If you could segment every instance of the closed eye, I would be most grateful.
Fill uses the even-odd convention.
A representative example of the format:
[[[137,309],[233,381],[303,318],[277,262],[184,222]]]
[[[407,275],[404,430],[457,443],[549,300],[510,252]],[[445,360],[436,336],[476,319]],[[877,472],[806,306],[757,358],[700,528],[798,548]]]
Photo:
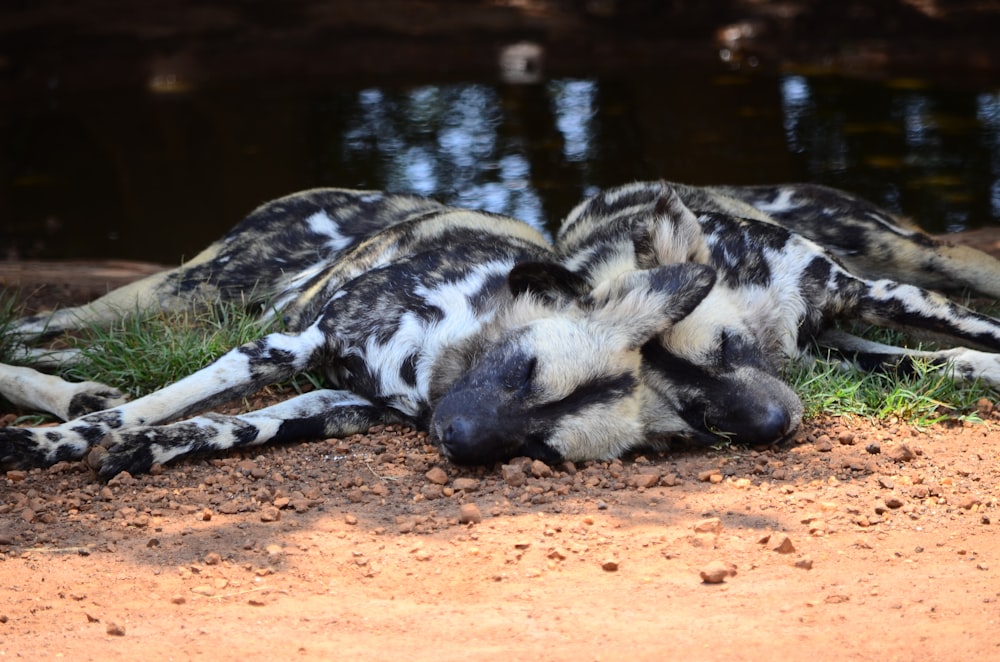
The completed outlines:
[[[505,389],[510,391],[527,390],[531,385],[534,379],[537,367],[537,357],[531,357],[523,361],[516,362],[508,372],[503,381],[503,385]]]

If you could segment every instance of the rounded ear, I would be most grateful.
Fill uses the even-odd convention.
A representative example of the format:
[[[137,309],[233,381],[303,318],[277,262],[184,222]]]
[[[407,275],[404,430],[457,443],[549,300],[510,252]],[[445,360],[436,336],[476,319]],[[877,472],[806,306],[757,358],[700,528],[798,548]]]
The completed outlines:
[[[609,327],[624,338],[626,347],[630,349],[636,348],[683,319],[708,295],[716,280],[716,271],[705,265],[693,263],[683,263],[625,273],[596,287],[590,297],[594,305],[592,314],[595,319]]]
[[[668,186],[657,198],[651,215],[634,221],[631,227],[631,238],[633,243],[636,266],[640,269],[650,269],[658,266],[684,262],[704,262],[708,251],[697,216],[688,208],[672,186]]]
[[[508,285],[515,298],[528,292],[552,300],[560,298],[569,298],[574,299],[589,293],[591,289],[585,279],[577,274],[555,263],[537,262],[526,262],[515,265],[508,276]]]

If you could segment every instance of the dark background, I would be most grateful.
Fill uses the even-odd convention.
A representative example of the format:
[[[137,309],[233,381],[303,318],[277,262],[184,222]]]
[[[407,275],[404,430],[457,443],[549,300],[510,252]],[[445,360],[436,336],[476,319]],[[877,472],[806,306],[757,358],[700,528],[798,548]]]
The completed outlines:
[[[814,2],[598,0],[583,1],[356,0],[351,2],[269,1],[5,1],[0,10],[0,258],[119,257],[173,262],[200,249],[263,200],[315,185],[413,190],[450,202],[510,213],[551,229],[579,198],[600,187],[640,178],[664,177],[697,183],[759,183],[804,179],[850,188],[939,232],[996,224],[1000,207],[1000,81],[997,68],[1000,3],[897,1]],[[505,48],[523,41],[540,48],[535,82],[505,81],[498,59]]]

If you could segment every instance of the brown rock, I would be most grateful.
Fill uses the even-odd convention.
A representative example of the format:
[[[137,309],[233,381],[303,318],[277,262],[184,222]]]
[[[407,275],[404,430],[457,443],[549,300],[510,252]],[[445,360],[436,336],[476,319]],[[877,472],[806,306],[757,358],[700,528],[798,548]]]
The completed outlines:
[[[482,521],[482,515],[480,510],[475,503],[465,503],[460,506],[459,521],[464,524],[474,523],[478,523]]]
[[[887,454],[889,458],[896,462],[908,462],[913,460],[916,458],[916,454],[907,444],[900,444],[890,448]]]
[[[724,582],[726,578],[737,575],[737,569],[734,564],[716,560],[705,565],[699,572],[699,574],[703,582],[709,584],[715,584]]]
[[[457,478],[453,481],[452,485],[455,490],[461,490],[466,492],[470,492],[478,490],[480,486],[480,481],[476,479],[472,478],[460,477],[462,478]]]
[[[539,460],[533,460],[530,469],[532,475],[537,478],[547,478],[552,476],[553,472],[551,468],[545,463]]]
[[[650,488],[655,486],[659,483],[660,477],[658,472],[645,472],[643,473],[639,473],[629,478],[629,484],[635,487],[646,488]]]
[[[439,485],[445,485],[448,481],[448,475],[441,467],[434,467],[425,473],[425,478],[432,483]]]
[[[511,487],[521,487],[528,481],[522,465],[516,464],[506,464],[501,466],[501,475],[505,483]]]
[[[795,551],[794,545],[787,535],[779,533],[772,533],[759,541],[772,551],[782,554],[788,554]]]
[[[698,521],[693,527],[695,532],[700,533],[711,533],[718,534],[722,531],[723,527],[721,520],[716,517],[709,518]]]

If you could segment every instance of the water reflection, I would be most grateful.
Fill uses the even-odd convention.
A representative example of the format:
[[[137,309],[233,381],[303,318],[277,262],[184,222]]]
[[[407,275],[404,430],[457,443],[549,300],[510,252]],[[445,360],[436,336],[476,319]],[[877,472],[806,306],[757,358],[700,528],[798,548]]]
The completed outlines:
[[[995,223],[997,218],[996,193],[998,144],[996,123],[989,120],[989,111],[983,112],[984,101],[996,95],[965,91],[930,90],[918,81],[893,81],[883,84],[821,78],[813,80],[800,76],[786,76],[781,84],[788,148],[801,158],[807,179],[854,190],[896,211],[909,215],[932,231],[954,231]]]
[[[977,119],[984,128],[990,157],[989,177],[991,181],[991,192],[990,199],[992,211],[992,217],[996,219],[1000,218],[1000,93],[982,93],[977,98]]]
[[[514,215],[549,230],[581,197],[597,189],[639,178],[666,178],[697,183],[760,183],[805,180],[846,188],[913,217],[933,232],[992,224],[1000,217],[1000,96],[995,89],[932,89],[917,81],[871,82],[793,74],[775,77],[713,72],[666,72],[639,77],[563,78],[528,86],[478,82],[342,87],[250,85],[155,97],[139,91],[57,97],[0,108],[0,137],[9,148],[0,154],[0,247],[9,258],[119,257],[174,262],[211,241],[260,201],[302,188],[331,185],[418,192],[454,204]]]

